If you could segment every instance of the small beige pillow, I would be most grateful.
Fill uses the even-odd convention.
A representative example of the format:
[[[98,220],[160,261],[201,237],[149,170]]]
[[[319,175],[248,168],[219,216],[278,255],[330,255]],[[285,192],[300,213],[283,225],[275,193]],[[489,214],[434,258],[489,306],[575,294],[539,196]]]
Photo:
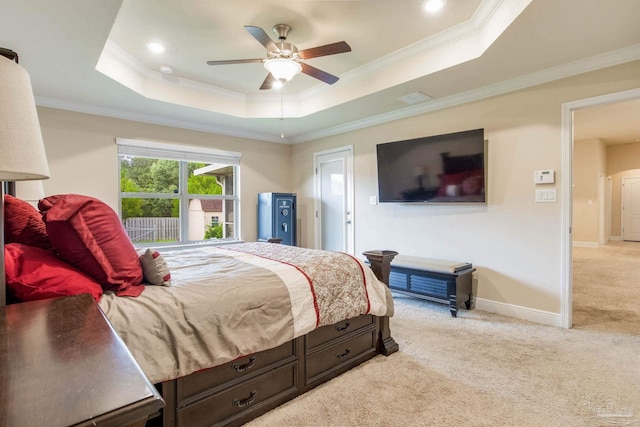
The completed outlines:
[[[165,261],[161,254],[155,250],[147,249],[143,252],[139,252],[139,258],[142,268],[144,277],[146,281],[153,285],[171,286],[171,274]]]

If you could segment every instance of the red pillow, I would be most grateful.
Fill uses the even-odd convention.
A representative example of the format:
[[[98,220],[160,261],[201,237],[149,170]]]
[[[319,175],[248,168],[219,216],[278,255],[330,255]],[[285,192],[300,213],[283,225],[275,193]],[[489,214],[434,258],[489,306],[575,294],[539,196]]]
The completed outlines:
[[[52,251],[16,243],[12,243],[5,246],[5,267],[7,288],[19,301],[29,301],[82,294],[89,294],[98,302],[103,292],[100,285],[82,273],[58,258]]]
[[[44,220],[51,244],[61,258],[88,275],[102,285],[103,289],[115,291],[119,296],[139,296],[145,286],[137,286],[143,281],[143,273],[136,251],[125,230],[117,214],[106,204],[92,197],[72,194],[47,197],[39,202],[39,208],[44,214]]]
[[[51,245],[48,238],[46,228],[41,214],[37,209],[27,202],[9,195],[4,195],[5,213],[5,219],[4,226],[6,243],[20,243],[45,249],[50,249]]]

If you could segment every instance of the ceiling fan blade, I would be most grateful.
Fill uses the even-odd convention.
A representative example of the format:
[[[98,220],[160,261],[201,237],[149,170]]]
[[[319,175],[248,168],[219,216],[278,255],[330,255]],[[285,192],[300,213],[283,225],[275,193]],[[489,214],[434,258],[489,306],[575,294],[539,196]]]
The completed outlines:
[[[271,73],[270,74],[269,72],[264,81],[259,89],[261,90],[265,90],[272,89],[273,85],[276,81],[276,80]]]
[[[302,68],[302,72],[310,76],[320,80],[328,84],[333,84],[339,80],[338,77],[318,69],[309,65],[305,63],[300,63]]]
[[[239,59],[237,60],[231,60],[207,61],[208,66],[209,65],[221,65],[238,64],[249,63],[264,62],[264,60],[262,59]]]
[[[251,26],[245,26],[244,28],[257,40],[269,51],[274,52],[280,52],[280,49],[278,47],[268,35],[261,27]]]
[[[301,59],[306,59],[342,53],[351,52],[351,47],[344,41],[334,43],[303,50],[298,52]]]

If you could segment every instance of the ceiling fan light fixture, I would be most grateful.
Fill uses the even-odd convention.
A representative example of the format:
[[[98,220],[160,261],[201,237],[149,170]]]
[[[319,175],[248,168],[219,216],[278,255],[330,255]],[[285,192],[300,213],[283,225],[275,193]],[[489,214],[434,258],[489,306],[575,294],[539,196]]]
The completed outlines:
[[[289,81],[296,75],[300,73],[302,69],[301,65],[297,62],[288,59],[280,58],[268,59],[264,64],[264,67],[269,71],[276,80],[280,80]]]

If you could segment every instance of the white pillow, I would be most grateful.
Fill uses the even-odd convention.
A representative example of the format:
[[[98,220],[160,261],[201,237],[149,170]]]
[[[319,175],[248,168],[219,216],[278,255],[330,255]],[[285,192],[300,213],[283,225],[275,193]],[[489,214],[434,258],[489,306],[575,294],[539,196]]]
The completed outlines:
[[[171,286],[171,275],[165,260],[157,250],[147,249],[143,252],[138,252],[140,263],[142,267],[144,277],[146,281],[153,285]]]

